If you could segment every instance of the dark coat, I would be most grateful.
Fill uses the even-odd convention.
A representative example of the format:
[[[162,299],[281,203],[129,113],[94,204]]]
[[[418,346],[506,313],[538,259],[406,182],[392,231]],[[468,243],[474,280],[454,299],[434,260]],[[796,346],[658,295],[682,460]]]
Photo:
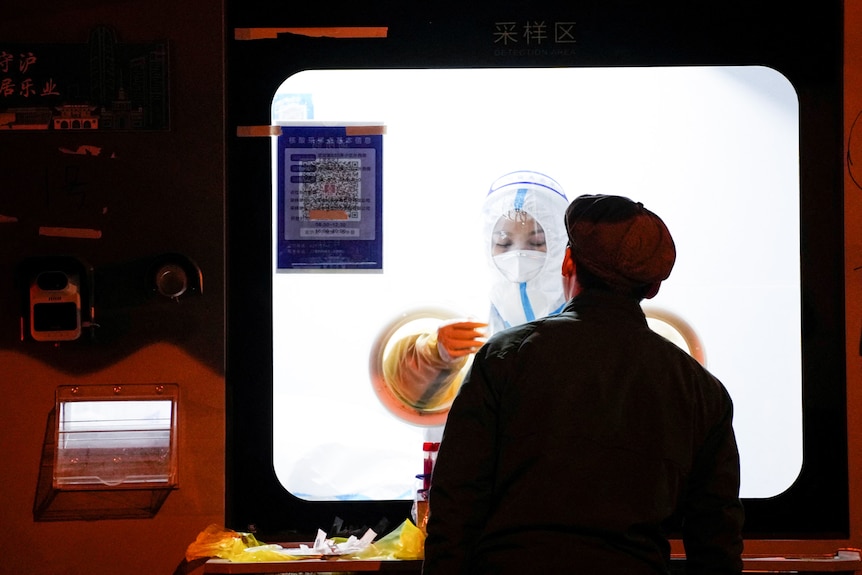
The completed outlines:
[[[741,573],[743,508],[739,499],[739,457],[732,424],[733,406],[725,387],[690,355],[651,330],[637,301],[590,289],[576,296],[561,313],[497,333],[478,353],[449,414],[433,478],[424,575],[547,573],[625,574],[668,573],[671,534],[678,533],[684,540],[689,574]]]

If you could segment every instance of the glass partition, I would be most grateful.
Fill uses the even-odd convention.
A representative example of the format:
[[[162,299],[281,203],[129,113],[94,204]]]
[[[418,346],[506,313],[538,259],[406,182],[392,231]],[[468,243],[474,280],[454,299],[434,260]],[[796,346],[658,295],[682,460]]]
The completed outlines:
[[[439,436],[445,416],[425,419],[402,415],[381,391],[374,370],[375,355],[387,349],[382,337],[404,316],[442,308],[452,316],[488,321],[489,281],[480,210],[489,186],[499,176],[517,170],[536,170],[557,180],[570,200],[582,194],[620,194],[640,201],[663,218],[675,237],[679,256],[673,273],[649,305],[662,323],[679,319],[677,331],[695,341],[696,355],[728,387],[736,405],[735,420],[742,463],[742,497],[770,499],[792,486],[802,467],[802,340],[800,254],[799,106],[794,88],[780,72],[762,66],[718,67],[310,70],[287,77],[273,98],[272,122],[306,120],[329,123],[381,122],[386,128],[383,144],[382,271],[278,272],[272,267],[273,360],[272,413],[273,469],[285,490],[308,501],[410,499],[422,466],[422,442]],[[273,231],[280,215],[273,196]],[[284,175],[273,174],[274,191]]]

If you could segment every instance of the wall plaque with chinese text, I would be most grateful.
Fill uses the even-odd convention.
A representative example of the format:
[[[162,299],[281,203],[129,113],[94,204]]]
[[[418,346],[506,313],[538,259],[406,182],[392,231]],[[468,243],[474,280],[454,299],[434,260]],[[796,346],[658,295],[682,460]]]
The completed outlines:
[[[115,32],[107,27],[98,27],[90,32],[88,42],[77,44],[4,44],[0,41],[0,130],[124,131],[135,130],[163,130],[169,127],[168,71],[169,63],[167,43],[129,44],[120,42]]]

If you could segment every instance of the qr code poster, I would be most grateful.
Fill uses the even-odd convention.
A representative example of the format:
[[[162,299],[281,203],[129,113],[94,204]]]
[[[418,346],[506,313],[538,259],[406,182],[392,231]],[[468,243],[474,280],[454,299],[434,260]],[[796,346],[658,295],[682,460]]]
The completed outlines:
[[[382,270],[382,126],[323,126],[304,123],[300,126],[294,125],[283,126],[278,141],[278,250],[277,265],[279,270]]]

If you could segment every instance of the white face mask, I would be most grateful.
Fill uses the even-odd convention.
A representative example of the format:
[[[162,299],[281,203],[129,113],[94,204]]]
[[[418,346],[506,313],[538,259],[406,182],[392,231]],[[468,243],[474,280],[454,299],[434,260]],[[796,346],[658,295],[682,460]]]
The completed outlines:
[[[547,256],[546,252],[530,250],[519,250],[515,251],[510,251],[497,255],[493,257],[494,264],[506,279],[512,282],[517,283],[527,282],[537,276],[543,266]]]

